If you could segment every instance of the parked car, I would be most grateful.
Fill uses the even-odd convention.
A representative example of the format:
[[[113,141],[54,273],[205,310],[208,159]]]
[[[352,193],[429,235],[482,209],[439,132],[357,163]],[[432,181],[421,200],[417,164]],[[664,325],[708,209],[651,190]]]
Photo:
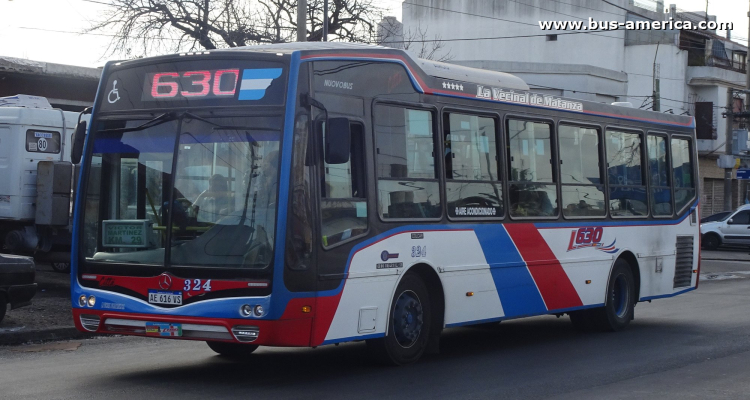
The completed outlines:
[[[750,205],[743,205],[733,212],[729,212],[729,216],[721,220],[709,222],[701,223],[700,228],[702,239],[702,246],[707,249],[711,250],[725,244],[729,244],[750,245]]]
[[[723,212],[719,212],[703,218],[701,218],[700,223],[702,224],[708,222],[724,221],[727,218],[734,212],[732,211],[725,211]]]
[[[29,305],[36,292],[37,284],[34,283],[35,277],[35,265],[32,258],[20,256],[0,254],[0,322],[4,318],[8,303],[12,309]]]

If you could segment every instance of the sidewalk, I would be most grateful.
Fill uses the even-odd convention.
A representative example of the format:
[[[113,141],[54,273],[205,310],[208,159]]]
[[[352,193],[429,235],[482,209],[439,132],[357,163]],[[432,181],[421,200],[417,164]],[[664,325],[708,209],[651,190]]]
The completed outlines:
[[[31,305],[8,311],[5,317],[0,324],[0,345],[13,345],[31,342],[80,338],[90,337],[91,335],[77,331],[74,326],[72,317],[70,297],[70,275],[54,272],[48,264],[41,263],[36,265],[36,274],[37,292]]]

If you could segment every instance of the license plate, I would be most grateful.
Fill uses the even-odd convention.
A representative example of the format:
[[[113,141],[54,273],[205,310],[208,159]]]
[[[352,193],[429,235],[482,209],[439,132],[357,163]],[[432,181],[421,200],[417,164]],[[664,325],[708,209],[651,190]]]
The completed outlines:
[[[146,322],[145,330],[147,336],[156,336],[177,337],[182,336],[182,327],[180,323],[168,323],[150,322]]]
[[[182,293],[178,291],[179,292],[163,291],[159,291],[149,290],[148,297],[148,302],[154,304],[177,305],[182,305]]]

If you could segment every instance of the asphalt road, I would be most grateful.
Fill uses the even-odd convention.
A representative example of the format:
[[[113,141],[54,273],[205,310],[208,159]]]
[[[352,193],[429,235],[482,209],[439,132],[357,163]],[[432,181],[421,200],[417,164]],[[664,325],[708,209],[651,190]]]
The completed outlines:
[[[636,318],[627,330],[617,333],[576,333],[567,318],[550,316],[504,322],[493,329],[455,328],[444,332],[441,354],[427,357],[415,365],[395,368],[373,365],[362,342],[311,349],[260,349],[243,363],[217,357],[204,343],[139,338],[113,337],[41,345],[0,348],[0,398],[24,399],[155,398],[271,398],[340,399],[383,398],[509,398],[610,399],[657,398],[662,399],[749,398],[750,389],[750,275],[739,273],[728,279],[701,282],[699,290],[677,297],[637,305]],[[703,261],[703,272],[750,271],[750,262]]]

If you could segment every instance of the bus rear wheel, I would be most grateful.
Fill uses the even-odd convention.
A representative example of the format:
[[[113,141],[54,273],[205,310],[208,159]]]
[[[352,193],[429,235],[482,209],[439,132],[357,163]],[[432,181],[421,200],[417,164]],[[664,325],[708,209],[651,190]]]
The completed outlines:
[[[569,314],[574,327],[579,330],[618,331],[624,329],[633,318],[635,302],[635,287],[633,275],[628,262],[622,259],[618,259],[614,266],[608,283],[604,307],[575,311]]]
[[[228,357],[236,358],[240,358],[248,356],[254,352],[259,346],[258,345],[246,344],[233,343],[213,341],[206,341],[209,348],[220,355]]]
[[[417,274],[407,273],[400,282],[394,296],[389,314],[387,333],[384,338],[367,340],[367,344],[377,359],[386,364],[393,365],[403,365],[415,362],[422,356],[427,348],[432,320],[430,298],[425,284]]]

